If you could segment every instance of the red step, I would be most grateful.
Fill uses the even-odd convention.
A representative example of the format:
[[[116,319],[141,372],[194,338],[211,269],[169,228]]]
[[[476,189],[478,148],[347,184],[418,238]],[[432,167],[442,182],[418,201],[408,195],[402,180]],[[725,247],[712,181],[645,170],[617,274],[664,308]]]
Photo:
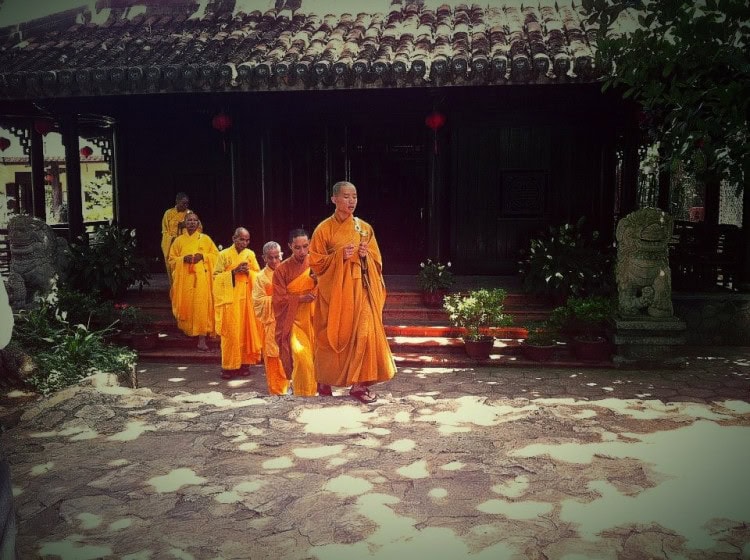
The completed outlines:
[[[401,368],[443,367],[450,368],[527,366],[532,367],[613,367],[611,362],[586,363],[578,361],[563,344],[551,360],[543,363],[530,361],[523,357],[518,348],[518,341],[526,336],[525,323],[547,319],[552,307],[542,299],[517,292],[509,291],[505,304],[506,311],[514,317],[514,327],[491,330],[496,339],[494,351],[489,360],[479,362],[466,355],[461,338],[463,330],[450,325],[446,312],[441,308],[431,308],[423,305],[420,292],[408,289],[395,289],[388,292],[383,319],[390,346],[397,364]],[[155,319],[154,327],[161,333],[154,349],[138,351],[141,361],[212,363],[220,367],[219,339],[209,340],[210,353],[197,351],[197,339],[187,337],[177,329],[171,313],[168,292],[165,286],[159,287],[158,281],[155,286],[139,291],[130,292],[125,301],[142,308]]]

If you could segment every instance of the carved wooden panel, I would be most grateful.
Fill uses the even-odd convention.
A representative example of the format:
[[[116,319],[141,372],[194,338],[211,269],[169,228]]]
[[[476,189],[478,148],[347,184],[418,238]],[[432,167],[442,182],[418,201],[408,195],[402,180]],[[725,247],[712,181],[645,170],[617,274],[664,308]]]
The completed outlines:
[[[531,216],[543,215],[544,210],[545,188],[547,181],[547,174],[542,172],[506,172],[503,177],[502,210],[502,215]]]

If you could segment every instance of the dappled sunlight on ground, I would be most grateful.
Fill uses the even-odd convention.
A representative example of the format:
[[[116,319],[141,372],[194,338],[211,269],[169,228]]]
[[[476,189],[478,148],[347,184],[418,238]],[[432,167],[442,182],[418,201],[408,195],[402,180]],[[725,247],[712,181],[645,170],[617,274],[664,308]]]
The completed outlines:
[[[206,482],[206,479],[197,475],[192,469],[184,468],[178,468],[171,471],[165,475],[154,477],[146,481],[147,484],[152,485],[157,493],[175,492],[186,485],[197,485]]]
[[[657,398],[666,378],[614,372],[566,371],[555,377],[533,370],[488,375],[478,370],[405,369],[391,382],[378,387],[381,398],[371,406],[360,405],[344,394],[323,398],[267,397],[260,390],[266,379],[256,376],[206,392],[205,371],[172,369],[160,379],[164,394],[145,389],[106,394],[92,388],[47,400],[24,417],[12,434],[13,488],[21,514],[25,552],[68,560],[111,558],[134,560],[248,558],[318,559],[517,560],[533,557],[600,560],[658,557],[698,560],[739,558],[750,539],[750,491],[744,474],[750,461],[750,403],[738,389],[736,397],[711,400]],[[616,398],[630,382],[629,398]]]

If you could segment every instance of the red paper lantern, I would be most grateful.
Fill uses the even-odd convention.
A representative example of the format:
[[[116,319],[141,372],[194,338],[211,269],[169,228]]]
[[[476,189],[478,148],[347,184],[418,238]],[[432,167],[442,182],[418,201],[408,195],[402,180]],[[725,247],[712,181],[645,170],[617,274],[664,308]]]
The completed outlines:
[[[34,123],[34,129],[40,134],[44,136],[53,130],[54,126],[52,122],[46,119],[37,119]]]
[[[92,148],[88,146],[83,146],[85,147],[81,148],[80,153],[84,158],[88,158],[93,154],[93,150]]]
[[[436,133],[446,122],[446,116],[436,111],[434,111],[426,117],[425,122],[426,125]]]
[[[223,133],[227,130],[232,127],[232,121],[230,117],[221,111],[220,113],[214,116],[212,120],[212,127],[217,130]]]
[[[428,115],[425,120],[425,124],[433,131],[434,137],[434,152],[436,155],[438,151],[437,131],[444,125],[446,121],[446,117],[441,113],[437,111],[434,111]]]
[[[54,180],[54,176],[50,173],[49,173],[45,175],[45,181],[48,183],[52,183]]]
[[[11,145],[11,141],[7,138],[3,137],[1,138],[0,139],[0,151],[4,151]]]

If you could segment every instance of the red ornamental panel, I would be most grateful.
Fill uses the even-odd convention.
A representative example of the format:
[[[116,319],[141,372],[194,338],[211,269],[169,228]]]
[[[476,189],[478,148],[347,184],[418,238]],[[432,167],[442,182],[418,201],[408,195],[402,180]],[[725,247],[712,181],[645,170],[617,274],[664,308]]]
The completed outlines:
[[[0,151],[4,151],[11,145],[11,141],[7,138],[3,137],[1,138],[0,139]]]
[[[88,146],[84,146],[80,151],[81,156],[85,158],[89,158],[93,153],[93,149],[92,148]]]
[[[52,122],[48,120],[44,119],[37,119],[34,123],[34,129],[40,134],[44,136],[53,130],[54,126]]]

